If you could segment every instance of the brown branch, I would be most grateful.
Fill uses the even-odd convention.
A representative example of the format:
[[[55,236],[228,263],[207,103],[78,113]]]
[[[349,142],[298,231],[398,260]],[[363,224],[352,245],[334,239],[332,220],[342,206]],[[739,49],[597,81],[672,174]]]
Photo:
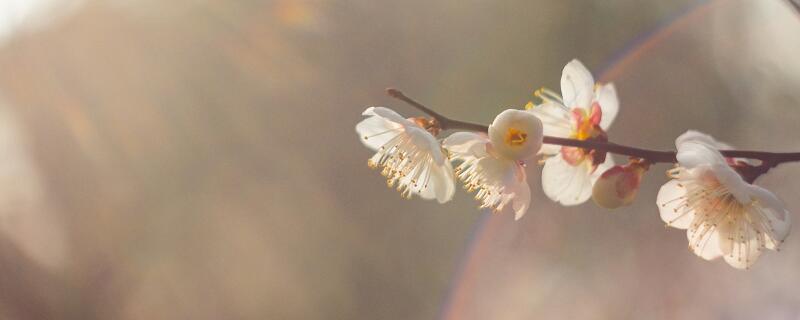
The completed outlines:
[[[575,147],[603,152],[607,152],[646,160],[650,163],[676,163],[676,151],[660,151],[627,146],[614,143],[594,140],[581,140],[548,136],[544,136],[543,143]],[[724,156],[734,158],[745,158],[759,160],[763,163],[744,172],[745,178],[752,182],[756,178],[770,169],[782,163],[800,161],[800,152],[784,153],[738,150],[720,150]],[[442,130],[461,130],[487,132],[489,128],[484,125],[454,120],[444,116],[405,95],[399,90],[392,88],[387,88],[387,94],[394,98],[401,100],[431,116],[439,123]]]
[[[800,0],[786,0],[789,4],[794,10],[796,14],[800,15]]]
[[[481,131],[486,132],[489,128],[483,125],[466,122],[450,119],[438,113],[416,101],[408,97],[398,90],[393,88],[389,88],[385,90],[389,96],[400,100],[426,113],[438,121],[439,125],[442,130],[457,129],[472,131]]]

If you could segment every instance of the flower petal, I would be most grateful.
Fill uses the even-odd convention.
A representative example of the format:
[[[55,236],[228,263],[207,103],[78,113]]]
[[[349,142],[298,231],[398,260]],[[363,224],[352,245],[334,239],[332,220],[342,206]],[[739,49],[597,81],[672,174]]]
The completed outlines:
[[[725,261],[734,268],[741,269],[746,269],[753,265],[761,253],[756,232],[746,221],[742,221],[737,224],[730,222],[721,223],[719,227],[720,233],[721,250]]]
[[[531,196],[530,191],[530,187],[527,181],[525,169],[520,165],[516,165],[516,180],[510,191],[513,192],[512,207],[515,213],[515,220],[519,220],[527,211],[530,205]]]
[[[707,134],[693,130],[689,130],[681,135],[676,141],[676,145],[679,145],[687,141],[693,141],[705,144],[713,149],[718,150],[731,150],[735,148],[728,144],[718,141],[711,136]],[[758,163],[755,159],[741,158],[727,158],[728,162],[732,163],[741,162],[752,165],[757,165]]]
[[[466,132],[456,132],[447,137],[442,143],[443,147],[458,157],[463,157],[467,156],[479,158],[487,155],[485,146],[489,141],[488,135],[484,133]]]
[[[427,187],[420,193],[420,197],[426,199],[435,199],[440,203],[444,203],[451,200],[455,192],[455,186],[453,169],[448,160],[442,166],[432,165],[429,170],[431,170],[430,177]]]
[[[734,170],[727,164],[716,164],[709,167],[718,181],[725,186],[732,195],[741,203],[748,203],[752,201],[750,194],[751,185],[744,181],[744,179]]]
[[[462,162],[458,168],[458,176],[470,192],[477,191],[475,198],[481,202],[480,208],[491,208],[496,212],[500,212],[511,202],[517,217],[521,217],[528,208],[530,200],[530,193],[524,169],[519,161],[495,157],[491,153],[479,158],[469,156],[461,157]]]
[[[689,249],[698,256],[706,260],[711,260],[719,258],[723,255],[723,251],[721,247],[721,241],[725,239],[726,234],[720,232],[720,229],[703,223],[702,218],[703,217],[697,216],[693,219],[698,221],[692,221],[690,227],[687,231],[687,237],[689,241]]]
[[[720,164],[727,165],[726,161],[716,148],[706,139],[705,135],[695,131],[688,131],[676,139],[676,146],[678,150],[676,158],[681,166],[690,169],[700,165],[713,165]]]
[[[676,140],[676,147],[686,142],[693,142],[702,143],[708,146],[713,149],[731,148],[726,144],[719,142],[711,136],[707,134],[694,130],[688,130],[679,136]]]
[[[544,193],[552,200],[560,203],[566,206],[578,205],[588,200],[591,196],[593,184],[600,176],[604,171],[613,166],[613,161],[612,157],[608,156],[603,164],[599,165],[596,170],[592,173],[590,163],[587,159],[575,166],[571,165],[559,155],[550,157],[546,160],[542,173],[542,184]]]
[[[403,125],[413,125],[413,123],[407,119],[401,116],[397,113],[389,108],[383,107],[369,107],[361,114],[364,116],[378,116],[383,118],[389,121],[397,123]]]
[[[373,150],[377,150],[399,134],[403,132],[404,126],[396,122],[391,121],[386,118],[377,115],[373,112],[371,112],[372,107],[364,112],[365,116],[368,112],[371,116],[363,120],[356,125],[356,130],[362,143],[369,148]]]
[[[602,113],[602,117],[599,125],[603,130],[607,130],[611,125],[617,116],[619,109],[619,103],[617,93],[614,84],[610,83],[601,86],[595,90],[595,98],[601,109]]]
[[[788,235],[791,227],[791,215],[780,200],[772,193],[765,189],[751,184],[751,193],[758,202],[751,209],[751,214],[755,216],[762,216],[768,220],[769,227],[773,230],[767,233],[770,235],[770,241],[766,241],[766,247],[775,251]]]
[[[414,144],[419,148],[421,152],[428,152],[433,157],[435,164],[442,165],[445,161],[445,157],[441,146],[436,138],[432,134],[425,130],[416,126],[406,127],[406,134],[410,135]]]
[[[451,200],[455,192],[455,185],[453,169],[449,161],[445,161],[441,164],[435,164],[430,157],[427,163],[423,163],[417,166],[407,174],[398,178],[397,184],[400,185],[408,186],[410,194],[416,194],[421,198],[429,200],[435,199],[440,203],[444,203]]]
[[[591,105],[592,99],[594,95],[594,80],[588,69],[579,61],[575,59],[567,64],[562,71],[561,86],[562,95],[565,105],[570,108],[579,108],[588,109]]]
[[[659,189],[656,202],[658,206],[661,218],[668,226],[680,229],[687,229],[694,219],[695,214],[694,210],[685,204],[685,198],[686,190],[678,180],[670,180]]]
[[[553,101],[548,101],[527,110],[537,116],[542,122],[544,135],[556,137],[569,138],[575,130],[570,111],[564,106],[557,102]],[[561,147],[560,145],[544,144],[538,153],[547,155],[554,154],[559,154]]]

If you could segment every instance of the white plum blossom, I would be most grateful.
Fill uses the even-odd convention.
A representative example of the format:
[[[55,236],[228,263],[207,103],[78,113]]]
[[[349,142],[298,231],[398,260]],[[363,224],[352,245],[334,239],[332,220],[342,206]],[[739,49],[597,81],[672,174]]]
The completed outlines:
[[[709,136],[695,131],[687,131],[676,140],[678,165],[667,173],[673,179],[661,187],[657,197],[657,202],[661,217],[671,228],[686,229],[690,250],[704,259],[711,260],[721,257],[730,265],[739,269],[749,268],[757,259],[764,249],[778,250],[778,246],[784,241],[790,231],[790,214],[779,199],[766,189],[747,183],[732,166],[743,164],[723,157],[718,150],[722,145]]]
[[[561,80],[561,90],[563,97],[552,91],[545,89],[539,90],[534,94],[543,101],[536,106],[531,102],[525,107],[542,121],[545,135],[549,136],[582,140],[593,139],[606,141],[607,137],[605,132],[610,126],[617,114],[619,105],[614,84],[595,85],[592,75],[580,61],[572,60],[564,67]],[[580,148],[555,145],[544,145],[540,152],[546,157],[542,174],[542,189],[549,198],[564,205],[576,205],[585,202],[592,194],[593,184],[607,168],[614,166],[610,155],[603,159],[592,152]]]
[[[392,110],[382,107],[371,107],[364,110],[363,115],[369,117],[356,124],[356,130],[365,146],[377,151],[375,155],[367,161],[370,168],[381,168],[383,174],[387,179],[387,186],[392,187],[396,184],[402,196],[410,198],[412,194],[416,194],[425,199],[436,199],[440,204],[452,199],[455,189],[453,168],[445,155],[439,143],[434,136],[416,122],[402,117]]]
[[[481,208],[489,208],[499,213],[510,202],[515,213],[515,219],[521,218],[526,212],[530,204],[530,189],[526,179],[525,160],[535,157],[541,146],[543,137],[541,120],[529,113],[521,110],[508,109],[499,114],[490,126],[487,134],[483,133],[459,132],[453,134],[443,141],[443,145],[448,151],[452,160],[461,162],[455,171],[470,192],[478,190],[475,199],[481,201]]]

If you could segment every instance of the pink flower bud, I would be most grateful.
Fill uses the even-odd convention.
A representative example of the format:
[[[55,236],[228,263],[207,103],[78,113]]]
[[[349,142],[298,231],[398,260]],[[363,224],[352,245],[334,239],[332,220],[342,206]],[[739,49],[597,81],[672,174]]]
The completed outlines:
[[[635,198],[639,188],[642,175],[646,170],[647,165],[639,162],[633,162],[624,166],[617,165],[605,171],[595,183],[593,187],[592,197],[595,203],[603,208],[614,209],[631,204]]]

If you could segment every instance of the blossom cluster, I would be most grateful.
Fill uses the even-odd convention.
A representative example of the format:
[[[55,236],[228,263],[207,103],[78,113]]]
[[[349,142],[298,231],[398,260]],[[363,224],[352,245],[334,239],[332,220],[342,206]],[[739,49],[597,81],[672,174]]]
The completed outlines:
[[[369,166],[379,170],[386,178],[388,187],[396,187],[403,197],[410,198],[414,195],[444,203],[452,200],[458,179],[468,192],[474,192],[480,207],[502,212],[509,208],[519,220],[530,208],[531,192],[526,175],[526,164],[532,161],[542,164],[542,190],[549,199],[565,206],[579,205],[592,198],[597,205],[611,209],[629,205],[635,200],[643,175],[652,165],[645,159],[631,158],[625,165],[615,165],[612,157],[606,151],[544,143],[544,136],[579,140],[608,141],[607,132],[620,108],[614,84],[596,84],[589,70],[579,60],[573,60],[564,67],[561,79],[561,94],[545,88],[535,91],[536,102],[529,102],[524,109],[508,109],[498,114],[486,132],[455,132],[443,139],[438,139],[441,128],[435,119],[405,118],[385,107],[370,107],[362,114],[367,117],[355,126],[362,143],[377,153],[367,161]],[[724,157],[720,151],[730,147],[703,133],[688,131],[676,139],[677,164],[666,173],[670,179],[660,189],[656,201],[662,220],[670,227],[687,230],[689,249],[699,257],[710,260],[722,257],[731,266],[741,269],[750,268],[764,249],[777,250],[790,231],[790,213],[775,195],[743,178],[741,171],[749,165],[748,160]]]

